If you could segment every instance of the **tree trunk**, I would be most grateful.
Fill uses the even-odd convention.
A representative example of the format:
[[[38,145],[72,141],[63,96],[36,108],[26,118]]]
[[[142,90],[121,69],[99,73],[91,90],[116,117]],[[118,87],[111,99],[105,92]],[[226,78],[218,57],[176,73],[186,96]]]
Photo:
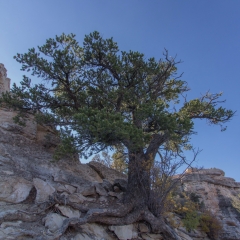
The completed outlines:
[[[138,151],[136,152],[130,152],[129,154],[128,175],[128,184],[126,196],[125,201],[128,202],[133,202],[137,205],[142,207],[147,206],[150,193],[150,174],[151,162],[146,160],[146,159],[145,155],[143,151]]]

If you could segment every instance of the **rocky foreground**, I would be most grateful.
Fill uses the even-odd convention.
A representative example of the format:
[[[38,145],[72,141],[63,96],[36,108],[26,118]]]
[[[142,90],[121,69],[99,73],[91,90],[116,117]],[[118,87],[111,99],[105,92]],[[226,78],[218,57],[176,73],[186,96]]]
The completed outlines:
[[[11,118],[16,114],[6,109],[0,109],[0,239],[29,239],[48,240],[53,239],[70,240],[112,240],[143,239],[150,240],[164,239],[161,234],[152,234],[148,225],[143,222],[138,222],[134,224],[121,226],[107,226],[94,223],[89,223],[74,227],[69,227],[61,237],[56,237],[65,219],[84,217],[86,210],[100,205],[106,208],[121,201],[126,187],[126,176],[99,163],[93,162],[82,164],[76,159],[65,158],[58,161],[53,161],[53,152],[58,142],[55,132],[49,128],[38,125],[29,117],[25,128],[15,124]],[[205,208],[213,213],[224,227],[219,239],[240,239],[240,184],[233,179],[225,177],[223,171],[218,169],[189,169],[179,185],[179,191],[194,193],[199,197],[199,201],[204,202]],[[199,229],[188,232],[181,223],[179,216],[173,214],[174,228],[180,239],[187,240],[205,240],[209,239],[206,234]],[[7,75],[0,72],[0,88],[5,85],[1,83]]]

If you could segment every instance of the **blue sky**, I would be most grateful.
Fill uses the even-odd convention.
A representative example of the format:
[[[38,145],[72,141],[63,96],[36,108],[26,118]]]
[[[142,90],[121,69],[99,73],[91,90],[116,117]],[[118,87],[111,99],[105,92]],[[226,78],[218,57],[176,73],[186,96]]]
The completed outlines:
[[[21,65],[12,58],[17,53],[25,53],[29,48],[44,44],[46,39],[62,33],[75,33],[80,45],[85,35],[97,29],[105,37],[113,37],[118,43],[121,50],[132,50],[142,52],[148,57],[155,57],[160,60],[164,48],[169,50],[170,55],[175,56],[183,61],[179,68],[179,73],[184,72],[182,79],[187,81],[191,90],[188,94],[189,99],[198,97],[209,90],[213,93],[224,91],[223,99],[227,100],[224,106],[237,111],[235,118],[229,123],[227,131],[221,132],[219,127],[208,126],[205,121],[197,121],[195,127],[198,134],[192,137],[193,145],[203,150],[198,157],[197,165],[207,168],[216,167],[224,170],[227,176],[240,181],[240,148],[239,144],[240,128],[239,114],[240,110],[240,6],[239,0],[114,0],[24,0],[20,1],[14,0],[0,0],[0,63],[4,64],[8,71],[8,76],[13,82],[20,83],[23,74],[20,70]]]

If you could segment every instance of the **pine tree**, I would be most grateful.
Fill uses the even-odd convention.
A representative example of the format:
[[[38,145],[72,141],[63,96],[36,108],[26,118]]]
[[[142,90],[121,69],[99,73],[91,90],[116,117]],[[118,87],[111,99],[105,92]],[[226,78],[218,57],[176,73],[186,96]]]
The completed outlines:
[[[14,57],[22,66],[23,71],[30,71],[33,76],[40,78],[43,82],[32,85],[30,77],[24,76],[20,86],[14,84],[10,93],[4,94],[0,101],[3,105],[18,109],[19,113],[17,120],[21,120],[26,113],[33,114],[38,122],[58,127],[65,151],[76,152],[83,156],[89,155],[103,150],[109,147],[122,146],[127,150],[128,166],[127,164],[128,185],[124,200],[124,206],[98,211],[94,214],[88,214],[88,221],[110,224],[128,224],[137,220],[144,220],[150,223],[153,231],[165,233],[167,239],[176,239],[174,232],[164,223],[163,219],[155,217],[150,211],[148,206],[151,187],[150,172],[157,154],[167,151],[177,155],[182,154],[185,149],[191,149],[190,138],[194,131],[194,119],[206,119],[211,125],[221,125],[229,121],[235,112],[219,106],[221,94],[213,94],[207,93],[203,96],[189,101],[181,98],[189,89],[186,82],[180,79],[181,75],[177,75],[177,66],[179,62],[169,56],[167,51],[164,52],[164,58],[159,61],[153,58],[146,59],[143,53],[131,51],[120,51],[117,44],[112,38],[106,39],[102,38],[98,32],[94,32],[86,36],[81,47],[73,34],[58,36],[48,39],[44,45],[37,48],[31,48],[26,54],[18,54]],[[119,154],[115,154],[113,158],[117,161]],[[83,220],[73,222],[79,223]]]

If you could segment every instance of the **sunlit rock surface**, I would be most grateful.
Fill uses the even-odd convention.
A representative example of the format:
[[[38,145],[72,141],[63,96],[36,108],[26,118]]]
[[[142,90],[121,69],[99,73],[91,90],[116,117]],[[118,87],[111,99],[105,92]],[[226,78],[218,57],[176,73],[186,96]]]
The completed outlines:
[[[3,92],[9,91],[10,89],[10,80],[11,79],[7,78],[7,71],[3,64],[1,62],[0,65],[0,95]]]

